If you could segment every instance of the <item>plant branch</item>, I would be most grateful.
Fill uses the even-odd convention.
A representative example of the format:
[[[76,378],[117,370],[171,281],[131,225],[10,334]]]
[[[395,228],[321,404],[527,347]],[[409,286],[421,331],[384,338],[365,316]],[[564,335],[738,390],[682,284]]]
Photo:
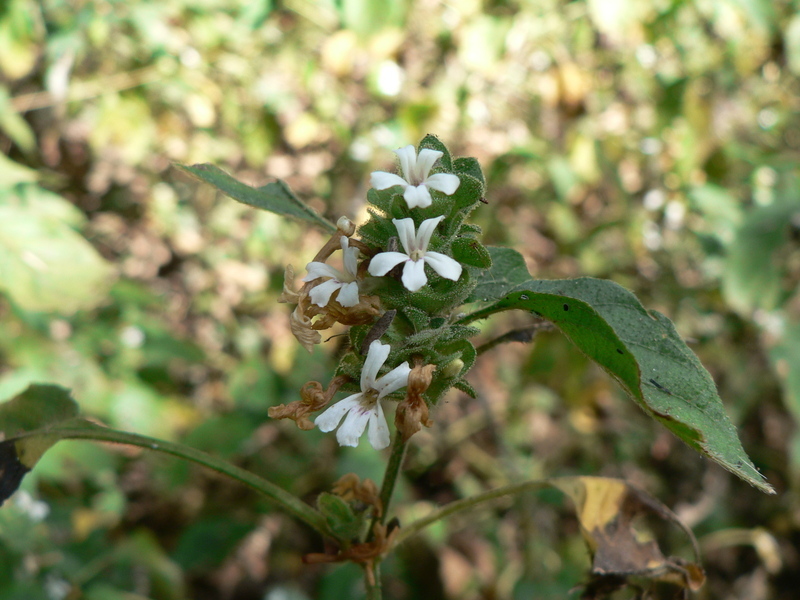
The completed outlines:
[[[376,519],[373,525],[377,522],[381,524],[385,523],[394,489],[402,464],[407,446],[407,442],[403,440],[402,434],[398,431],[395,435],[395,439],[387,465],[381,490],[380,497],[382,508],[382,513],[379,519]]]
[[[489,501],[530,490],[536,489],[550,485],[548,480],[533,480],[525,482],[504,486],[464,499],[453,502],[441,507],[425,517],[413,522],[409,525],[400,529],[395,540],[395,546],[416,534],[426,527],[438,521],[463,511],[469,510]]]
[[[542,321],[531,326],[512,330],[481,345],[476,348],[477,354],[480,355],[503,343],[513,342],[530,343],[539,331],[547,331],[555,328],[550,322]]]
[[[95,425],[85,427],[59,428],[54,434],[63,439],[78,439],[125,444],[165,453],[204,466],[239,482],[264,495],[287,512],[323,535],[338,539],[328,528],[324,516],[316,510],[301,500],[275,484],[252,473],[199,450],[179,444],[130,433],[118,431]]]

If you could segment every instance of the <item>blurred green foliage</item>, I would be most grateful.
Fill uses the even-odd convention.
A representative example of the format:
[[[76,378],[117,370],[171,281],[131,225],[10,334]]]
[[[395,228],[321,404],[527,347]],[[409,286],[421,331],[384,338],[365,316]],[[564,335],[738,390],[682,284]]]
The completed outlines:
[[[234,460],[310,500],[345,471],[379,478],[382,461],[370,447],[340,450],[332,437],[269,421],[267,407],[295,399],[301,384],[330,377],[338,338],[307,356],[289,335],[286,308],[276,304],[286,263],[302,269],[324,240],[320,233],[218,197],[170,165],[212,162],[256,186],[280,177],[334,222],[342,213],[361,220],[369,171],[389,168],[392,150],[435,132],[459,155],[478,157],[487,175],[489,204],[475,213],[488,243],[515,246],[542,279],[586,275],[614,279],[669,316],[714,376],[747,450],[782,496],[764,497],[699,459],[623,400],[619,388],[556,333],[541,333],[532,349],[518,344],[496,349],[479,359],[471,379],[479,400],[454,395],[434,416],[435,428],[416,437],[399,494],[409,514],[514,479],[573,473],[625,476],[673,507],[699,534],[710,579],[699,598],[795,598],[798,582],[800,435],[799,297],[800,4],[788,0],[544,1],[206,0],[8,0],[0,5],[0,350],[0,398],[11,397],[36,380],[72,387],[86,414],[119,428],[184,441]],[[167,459],[68,441],[53,450],[0,513],[0,596],[10,599],[357,598],[361,573],[354,567],[303,566],[299,556],[319,549],[321,541],[244,490]],[[541,494],[435,528],[385,564],[386,596],[401,598],[564,598],[589,564],[574,520],[557,498]],[[528,321],[519,315],[485,326],[487,337]]]

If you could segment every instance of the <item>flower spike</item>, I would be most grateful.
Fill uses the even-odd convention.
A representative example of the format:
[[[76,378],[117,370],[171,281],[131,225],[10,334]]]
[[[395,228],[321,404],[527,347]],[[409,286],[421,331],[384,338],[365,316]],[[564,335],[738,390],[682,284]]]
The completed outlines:
[[[382,276],[399,264],[404,263],[402,279],[403,285],[411,292],[416,292],[428,282],[424,269],[425,262],[442,277],[455,281],[459,279],[463,269],[460,264],[452,258],[443,254],[426,250],[437,224],[445,217],[441,216],[436,218],[426,220],[421,223],[418,231],[415,231],[413,219],[392,219],[398,231],[398,236],[401,244],[406,253],[396,252],[387,252],[381,253],[372,258],[368,269],[370,274],[374,276]]]
[[[413,144],[395,151],[399,159],[403,177],[391,173],[376,171],[371,174],[371,186],[378,190],[383,190],[398,185],[404,187],[404,198],[409,208],[425,208],[431,205],[432,200],[430,189],[439,191],[447,195],[451,195],[458,189],[460,181],[457,175],[442,173],[428,175],[434,164],[444,153],[425,148],[417,154]]]
[[[356,447],[364,431],[369,426],[368,438],[374,449],[379,450],[387,447],[390,441],[389,428],[381,404],[381,398],[407,385],[408,379],[411,369],[408,362],[404,362],[379,379],[375,378],[388,357],[391,347],[376,340],[371,342],[361,375],[361,392],[352,395],[331,406],[316,418],[315,422],[321,431],[328,432],[338,427],[336,437],[340,445]]]

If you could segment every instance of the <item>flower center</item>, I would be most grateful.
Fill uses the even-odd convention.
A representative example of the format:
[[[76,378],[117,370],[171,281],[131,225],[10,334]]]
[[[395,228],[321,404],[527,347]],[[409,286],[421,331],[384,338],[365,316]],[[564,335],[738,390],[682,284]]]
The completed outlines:
[[[416,262],[424,258],[425,254],[425,252],[419,249],[415,249],[410,252],[409,257],[412,261]]]
[[[361,406],[365,408],[370,409],[375,406],[377,402],[379,391],[371,388],[362,393],[362,398],[360,402]]]

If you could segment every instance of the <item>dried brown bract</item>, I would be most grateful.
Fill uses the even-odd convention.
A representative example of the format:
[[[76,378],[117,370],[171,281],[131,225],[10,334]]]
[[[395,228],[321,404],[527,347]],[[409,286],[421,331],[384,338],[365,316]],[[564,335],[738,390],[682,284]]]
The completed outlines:
[[[295,421],[300,430],[310,430],[314,428],[314,424],[307,416],[320,410],[328,404],[333,396],[343,384],[350,379],[346,376],[337,376],[331,382],[327,389],[323,390],[322,385],[315,381],[307,382],[300,390],[301,400],[292,402],[287,405],[282,404],[268,409],[269,417],[276,419],[290,419]]]
[[[422,425],[429,427],[433,424],[429,416],[429,407],[422,395],[431,384],[436,365],[432,364],[424,365],[419,360],[413,368],[409,376],[406,397],[397,407],[395,419],[395,425],[397,429],[403,436],[403,441],[407,441],[410,437],[420,430]]]

